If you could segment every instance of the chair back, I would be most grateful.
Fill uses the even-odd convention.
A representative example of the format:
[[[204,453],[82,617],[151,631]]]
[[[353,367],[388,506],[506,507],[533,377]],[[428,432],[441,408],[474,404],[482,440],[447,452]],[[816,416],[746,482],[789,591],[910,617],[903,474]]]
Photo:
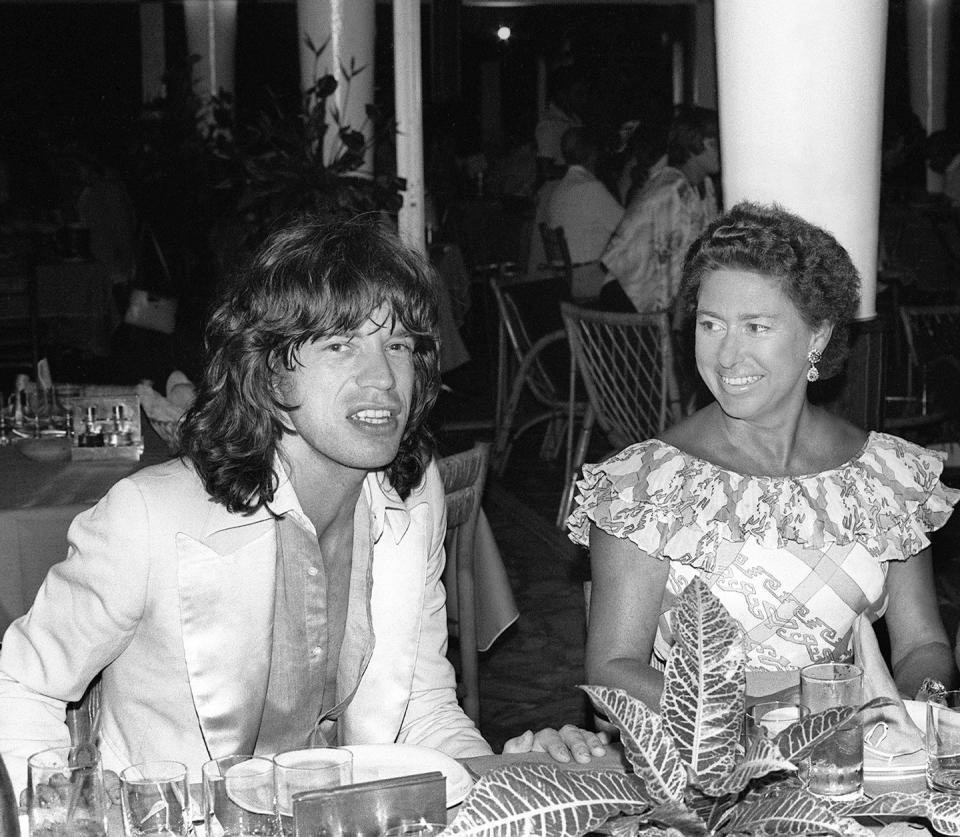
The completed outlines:
[[[474,561],[475,557],[475,535],[488,468],[490,449],[489,443],[478,442],[469,450],[438,459],[437,463],[444,486],[446,510],[446,526],[445,547],[447,561],[444,578],[452,576],[447,588],[456,590],[456,624],[451,626],[451,632],[458,637],[461,662],[461,684],[463,708],[468,716],[479,726],[479,690],[478,651]]]
[[[540,222],[539,227],[541,237],[543,244],[547,269],[558,278],[563,280],[567,288],[571,288],[573,280],[573,269],[568,245],[563,227],[550,227],[546,222]]]
[[[509,361],[518,367],[541,340],[548,337],[552,339],[563,334],[562,329],[552,329],[545,334],[533,336],[524,319],[517,301],[517,291],[525,284],[497,276],[489,280],[500,318],[501,337],[510,356]],[[556,375],[552,375],[545,364],[542,353],[538,351],[532,358],[527,371],[527,383],[536,399],[541,403],[548,404],[564,402],[565,396],[558,387]],[[545,304],[559,306],[557,300]],[[503,363],[508,363],[505,357]]]
[[[674,369],[673,339],[668,316],[665,312],[637,313],[619,313],[587,309],[563,302],[561,310],[577,370],[583,379],[591,408],[600,427],[613,445],[620,447],[655,436],[680,417],[680,400]]]

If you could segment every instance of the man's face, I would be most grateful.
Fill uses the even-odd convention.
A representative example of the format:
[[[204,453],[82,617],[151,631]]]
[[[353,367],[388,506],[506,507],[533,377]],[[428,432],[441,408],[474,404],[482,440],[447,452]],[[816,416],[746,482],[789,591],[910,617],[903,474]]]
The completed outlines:
[[[718,138],[706,137],[703,141],[704,150],[698,155],[700,162],[705,174],[709,176],[716,175],[720,170],[720,157],[719,142]]]
[[[294,407],[282,415],[286,424],[295,431],[295,435],[285,435],[280,445],[295,469],[341,469],[367,472],[385,467],[394,460],[409,418],[415,378],[413,359],[415,340],[397,323],[391,328],[391,311],[381,305],[356,332],[323,337],[302,347],[297,356],[299,363],[292,371],[283,371],[279,384],[280,399]]]

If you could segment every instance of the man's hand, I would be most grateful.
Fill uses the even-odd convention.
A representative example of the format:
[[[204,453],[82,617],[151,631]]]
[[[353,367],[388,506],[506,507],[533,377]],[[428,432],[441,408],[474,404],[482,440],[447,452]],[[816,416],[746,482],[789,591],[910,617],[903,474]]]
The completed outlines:
[[[592,758],[602,757],[606,752],[605,745],[610,742],[606,732],[595,733],[569,724],[564,726],[558,731],[549,727],[536,733],[529,730],[522,734],[507,741],[504,746],[503,753],[547,752],[556,762],[569,763],[572,759],[581,764],[589,763]]]

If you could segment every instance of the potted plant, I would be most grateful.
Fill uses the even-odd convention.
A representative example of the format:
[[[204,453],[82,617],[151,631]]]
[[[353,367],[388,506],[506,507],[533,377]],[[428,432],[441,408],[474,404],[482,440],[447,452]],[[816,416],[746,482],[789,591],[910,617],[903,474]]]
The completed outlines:
[[[835,804],[810,794],[796,778],[796,763],[812,748],[868,710],[893,702],[879,697],[857,709],[839,708],[811,715],[782,731],[775,739],[753,738],[745,749],[742,734],[746,688],[745,659],[740,627],[701,580],[694,579],[674,604],[673,623],[676,642],[667,663],[659,714],[621,690],[595,686],[582,686],[595,705],[620,731],[622,746],[632,772],[603,769],[568,770],[549,764],[514,764],[487,773],[478,781],[444,834],[477,837],[536,834],[571,837],[601,830],[616,835],[645,835],[670,837],[757,834],[796,835],[803,834],[868,835],[874,833],[857,821],[857,817],[923,817],[941,834],[960,834],[960,800],[948,794],[898,792]]]
[[[277,106],[272,110],[259,113],[250,125],[239,125],[231,148],[235,173],[239,177],[236,208],[246,233],[248,245],[254,244],[273,226],[297,215],[308,214],[334,218],[344,218],[371,211],[395,213],[402,204],[403,180],[390,173],[371,174],[363,171],[368,153],[378,142],[392,141],[395,123],[371,103],[365,107],[366,122],[359,127],[345,123],[340,109],[329,103],[338,88],[338,81],[331,73],[319,73],[319,65],[328,42],[317,47],[308,35],[304,41],[314,56],[314,84],[303,94],[299,112],[290,113]],[[363,69],[351,60],[350,67],[340,67],[347,86]],[[326,141],[331,130],[336,135],[331,143]]]

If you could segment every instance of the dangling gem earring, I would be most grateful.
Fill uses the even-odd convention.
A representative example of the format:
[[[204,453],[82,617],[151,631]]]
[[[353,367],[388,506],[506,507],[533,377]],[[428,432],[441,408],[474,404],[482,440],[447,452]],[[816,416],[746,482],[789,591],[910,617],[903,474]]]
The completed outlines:
[[[814,383],[821,377],[816,365],[821,359],[822,355],[820,351],[813,349],[808,354],[809,369],[807,370],[806,377],[808,382]]]

